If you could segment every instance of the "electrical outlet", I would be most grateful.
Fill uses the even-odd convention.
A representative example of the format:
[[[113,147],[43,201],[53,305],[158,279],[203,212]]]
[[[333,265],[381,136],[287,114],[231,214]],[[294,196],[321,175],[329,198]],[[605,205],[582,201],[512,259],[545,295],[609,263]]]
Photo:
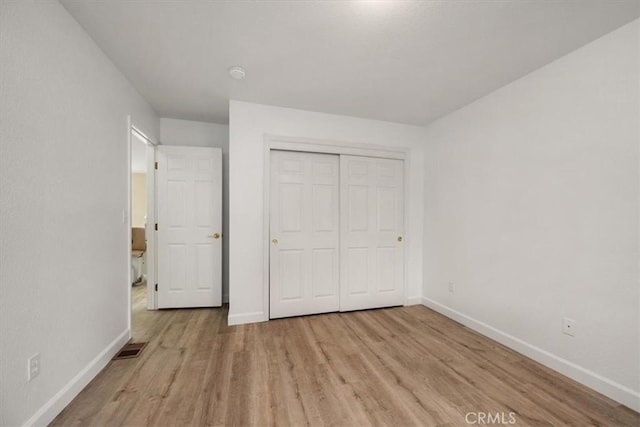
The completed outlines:
[[[31,380],[39,375],[41,366],[41,361],[40,354],[38,353],[28,358],[28,364],[27,381],[31,381]]]
[[[575,320],[568,318],[564,318],[563,321],[563,333],[570,336],[575,336],[575,328],[576,328],[575,324]]]
[[[448,285],[448,291],[451,293],[455,293],[455,287],[453,282],[449,282]]]

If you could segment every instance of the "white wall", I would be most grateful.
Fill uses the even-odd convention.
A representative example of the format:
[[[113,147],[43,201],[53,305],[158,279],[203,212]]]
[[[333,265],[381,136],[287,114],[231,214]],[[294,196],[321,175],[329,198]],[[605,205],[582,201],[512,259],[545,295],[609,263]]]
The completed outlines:
[[[130,173],[127,161],[127,114],[148,134],[158,137],[158,121],[154,112],[59,3],[27,0],[0,3],[0,169],[0,236],[0,326],[0,426],[17,426],[29,421],[44,425],[90,380],[128,338],[127,234],[129,221],[123,222],[123,211],[127,206],[127,177]],[[37,352],[41,353],[41,374],[30,382],[26,382],[27,358]]]
[[[234,237],[230,245],[230,306],[229,323],[234,324],[267,320],[269,308],[264,306],[263,274],[264,250],[263,232],[264,194],[264,137],[270,135],[315,139],[325,141],[365,144],[390,147],[405,147],[411,150],[408,161],[410,165],[408,208],[410,217],[406,229],[408,265],[408,295],[411,301],[420,302],[422,278],[423,179],[422,174],[424,128],[377,121],[241,102],[230,101],[230,235]]]
[[[425,155],[424,303],[443,312],[639,410],[640,353],[638,249],[639,189],[639,25],[637,20],[442,119],[428,127]],[[575,338],[561,333],[564,316],[576,320]],[[454,283],[455,293],[448,292],[447,283]]]
[[[160,118],[160,129],[161,143],[165,145],[199,146],[206,147],[218,147],[228,151],[229,139],[229,125],[213,123],[165,118]]]
[[[132,227],[146,227],[147,205],[147,177],[146,173],[131,173],[131,223]]]
[[[229,243],[230,239],[229,228],[229,126],[221,124],[164,118],[160,118],[160,142],[164,145],[198,146],[209,147],[217,147],[222,149],[223,163],[223,256],[222,262],[223,270],[223,302],[228,302],[229,286]]]

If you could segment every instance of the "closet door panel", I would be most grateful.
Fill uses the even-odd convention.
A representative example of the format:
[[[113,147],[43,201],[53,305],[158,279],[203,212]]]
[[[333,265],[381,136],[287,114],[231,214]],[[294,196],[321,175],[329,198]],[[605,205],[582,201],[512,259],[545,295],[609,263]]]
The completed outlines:
[[[270,318],[275,318],[338,311],[339,307],[339,257],[339,158],[334,155],[280,151],[273,150],[271,154],[270,201]]]
[[[346,311],[399,305],[403,305],[404,283],[404,262],[403,161],[397,160],[341,155],[340,160],[341,179],[340,190],[341,205],[340,284],[340,311]]]

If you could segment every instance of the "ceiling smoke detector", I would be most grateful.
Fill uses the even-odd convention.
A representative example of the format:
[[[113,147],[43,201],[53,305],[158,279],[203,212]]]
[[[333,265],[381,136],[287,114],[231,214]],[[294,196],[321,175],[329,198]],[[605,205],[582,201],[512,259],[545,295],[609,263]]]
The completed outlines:
[[[245,69],[239,66],[234,66],[229,69],[229,73],[230,77],[236,80],[241,80],[245,78],[246,74]]]

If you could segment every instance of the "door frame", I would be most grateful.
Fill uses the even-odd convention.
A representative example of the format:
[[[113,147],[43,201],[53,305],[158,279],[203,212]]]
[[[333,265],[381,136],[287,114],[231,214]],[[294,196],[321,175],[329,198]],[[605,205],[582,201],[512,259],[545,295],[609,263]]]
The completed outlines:
[[[406,147],[389,147],[371,144],[324,140],[320,139],[265,134],[263,152],[264,169],[263,186],[264,191],[263,196],[263,312],[268,322],[270,318],[270,201],[271,151],[275,150],[358,156],[403,160],[404,164],[403,176],[404,180],[404,227],[405,231],[403,295],[404,305],[408,305],[408,271],[409,249],[408,242],[410,238],[406,232],[409,228],[409,210],[407,206],[409,199],[410,148]]]
[[[132,279],[131,275],[132,261],[131,257],[132,243],[131,229],[132,193],[131,188],[132,182],[131,171],[133,135],[134,131],[147,141],[147,180],[146,184],[147,196],[147,224],[155,224],[155,150],[158,143],[150,137],[148,133],[129,115],[127,119],[127,156],[126,181],[127,207],[123,217],[127,225],[126,240],[126,271],[127,281],[126,285],[127,295],[127,322],[130,339],[132,328]],[[156,244],[155,233],[144,233],[147,240],[147,310],[157,310],[157,302],[154,287],[149,284],[155,284],[156,268],[155,256],[156,252]]]

